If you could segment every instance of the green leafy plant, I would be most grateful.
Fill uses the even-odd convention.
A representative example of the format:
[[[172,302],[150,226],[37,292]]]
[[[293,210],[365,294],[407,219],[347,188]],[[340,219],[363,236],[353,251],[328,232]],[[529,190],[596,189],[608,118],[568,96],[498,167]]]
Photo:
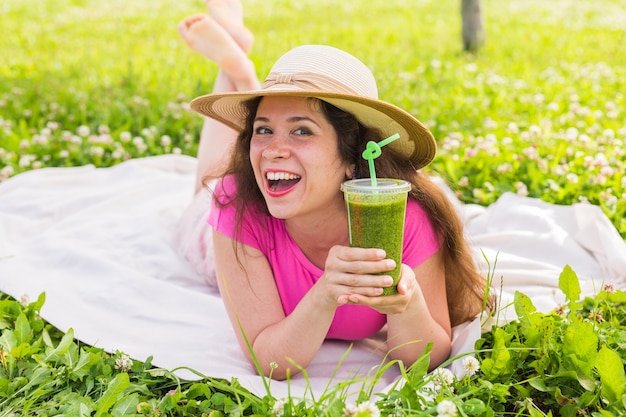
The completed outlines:
[[[154,368],[149,358],[146,362],[134,361],[122,352],[109,353],[75,340],[72,330],[62,333],[41,318],[39,312],[45,301],[45,293],[33,302],[20,302],[6,296],[0,301],[0,356],[0,416],[53,415],[106,416],[251,416],[255,415],[290,416],[469,416],[620,416],[626,414],[626,310],[626,293],[606,285],[595,295],[582,298],[577,274],[567,265],[560,274],[559,287],[566,297],[565,304],[550,312],[538,312],[527,296],[519,292],[515,294],[514,307],[519,319],[489,329],[476,343],[476,351],[461,358],[451,358],[448,362],[461,359],[466,375],[458,377],[442,367],[428,373],[429,350],[407,370],[401,363],[393,362],[385,366],[399,365],[403,375],[389,392],[377,393],[372,389],[379,373],[367,381],[354,380],[329,386],[319,398],[273,398],[269,379],[266,396],[259,398],[240,385],[238,381],[211,378],[196,372],[198,380],[181,380],[174,370]],[[355,387],[361,387],[356,399],[349,394]]]

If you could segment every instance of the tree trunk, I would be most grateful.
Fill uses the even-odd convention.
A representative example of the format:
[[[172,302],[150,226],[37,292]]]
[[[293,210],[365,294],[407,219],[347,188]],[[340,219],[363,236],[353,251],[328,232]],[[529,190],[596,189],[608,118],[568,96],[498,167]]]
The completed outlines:
[[[483,43],[484,42],[483,21],[481,11],[481,4],[480,0],[461,0],[462,31],[463,45],[464,52],[476,52]]]

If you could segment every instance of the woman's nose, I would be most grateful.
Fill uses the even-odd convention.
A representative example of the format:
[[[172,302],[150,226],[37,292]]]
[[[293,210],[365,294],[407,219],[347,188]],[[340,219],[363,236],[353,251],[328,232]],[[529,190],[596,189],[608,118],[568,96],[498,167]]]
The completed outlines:
[[[275,135],[265,148],[263,151],[263,156],[267,159],[287,158],[290,154],[290,150],[288,144],[288,139],[281,135]]]

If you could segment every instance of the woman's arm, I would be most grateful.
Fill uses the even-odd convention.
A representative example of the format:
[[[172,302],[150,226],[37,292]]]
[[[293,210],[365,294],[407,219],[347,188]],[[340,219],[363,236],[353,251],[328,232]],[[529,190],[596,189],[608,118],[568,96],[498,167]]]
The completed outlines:
[[[400,281],[398,285],[398,294],[378,297],[371,297],[353,294],[348,297],[350,303],[367,305],[382,313],[387,315],[388,331],[387,343],[391,358],[401,360],[409,366],[420,357],[429,342],[433,342],[433,348],[430,354],[430,369],[433,369],[448,358],[451,348],[451,327],[447,303],[445,280],[445,268],[442,260],[440,250],[413,269],[406,265],[402,266]]]
[[[319,294],[320,286],[314,286],[301,301],[296,308],[289,316],[285,316],[280,298],[271,268],[265,256],[258,250],[246,245],[239,245],[239,259],[236,258],[232,239],[214,230],[213,235],[217,280],[229,317],[237,335],[241,348],[252,364],[253,359],[242,332],[244,332],[261,367],[263,374],[269,377],[270,371],[273,379],[285,379],[289,371],[292,376],[300,371],[287,359],[289,358],[299,366],[306,367],[317,353],[323,342],[333,319],[336,306],[329,303]],[[278,365],[274,370],[271,366],[272,362]]]
[[[403,312],[388,314],[388,344],[391,358],[402,360],[408,367],[421,355],[429,342],[433,342],[433,347],[430,353],[430,364],[429,369],[434,369],[449,357],[451,346],[451,327],[447,303],[445,280],[445,269],[439,251],[412,270],[409,266],[403,265],[402,277],[398,289],[400,297],[411,297]]]

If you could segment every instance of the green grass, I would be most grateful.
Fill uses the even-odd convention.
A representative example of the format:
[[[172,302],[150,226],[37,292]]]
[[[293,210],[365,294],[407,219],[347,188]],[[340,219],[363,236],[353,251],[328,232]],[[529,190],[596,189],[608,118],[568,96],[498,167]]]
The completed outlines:
[[[599,205],[625,239],[626,233],[626,116],[626,6],[622,0],[483,0],[487,41],[476,56],[461,53],[459,0],[304,0],[246,1],[246,23],[257,36],[251,56],[263,78],[276,58],[291,47],[305,43],[324,43],[346,49],[371,66],[378,80],[380,97],[403,107],[429,125],[439,142],[439,153],[430,168],[448,179],[464,203],[490,204],[505,192],[514,192],[565,205],[585,201]],[[187,49],[175,30],[178,22],[187,15],[204,11],[202,1],[92,0],[2,0],[0,8],[0,181],[27,170],[48,166],[113,165],[128,158],[175,152],[195,155],[202,118],[185,110],[189,99],[210,91],[217,68]],[[203,409],[238,410],[236,400],[224,400],[225,387],[215,382],[210,404]],[[171,386],[189,397],[203,390],[161,376],[164,401]],[[13,380],[0,378],[0,396],[20,389],[22,373]],[[244,395],[240,400],[259,413],[273,405],[271,399],[253,401]],[[101,383],[114,374],[107,358],[98,362]],[[612,323],[617,340],[623,340],[623,320]],[[138,379],[157,378],[136,363]],[[289,411],[303,416],[303,404],[286,404]],[[538,415],[531,404],[519,405],[524,415]],[[597,370],[605,380],[621,382],[622,374],[608,376]],[[336,408],[328,407],[326,415],[342,415]],[[158,400],[147,400],[146,410],[156,407]],[[71,354],[94,358],[74,347]],[[498,384],[492,391],[509,399]],[[598,390],[581,396],[586,401],[598,394]],[[64,358],[54,356],[58,372]],[[395,397],[389,397],[383,405],[390,408]],[[518,393],[524,389],[511,385],[506,388]],[[615,401],[619,390],[606,394]],[[75,400],[78,391],[65,392]],[[564,393],[549,391],[553,399]],[[514,331],[527,331],[528,323]],[[129,403],[145,394],[142,390]],[[54,349],[55,339],[46,348]],[[30,321],[34,306],[27,313]]]
[[[477,56],[461,53],[459,1],[307,1],[246,1],[246,21],[257,37],[251,56],[263,78],[276,58],[289,48],[304,43],[327,43],[346,49],[370,65],[378,78],[380,97],[404,107],[430,126],[441,144],[437,160],[430,166],[454,183],[463,201],[488,205],[507,190],[563,204],[585,201],[600,205],[621,234],[626,238],[626,187],[619,173],[624,171],[626,64],[626,35],[622,23],[626,18],[626,8],[620,0],[592,1],[484,1],[486,43]],[[176,33],[176,23],[187,15],[204,11],[202,1],[49,1],[27,2],[7,0],[0,7],[4,35],[0,41],[5,57],[0,72],[0,169],[5,168],[0,178],[42,166],[111,165],[130,157],[173,152],[194,155],[201,119],[185,110],[188,100],[209,91],[217,68],[187,49]],[[77,135],[79,126],[87,126],[91,135]]]

